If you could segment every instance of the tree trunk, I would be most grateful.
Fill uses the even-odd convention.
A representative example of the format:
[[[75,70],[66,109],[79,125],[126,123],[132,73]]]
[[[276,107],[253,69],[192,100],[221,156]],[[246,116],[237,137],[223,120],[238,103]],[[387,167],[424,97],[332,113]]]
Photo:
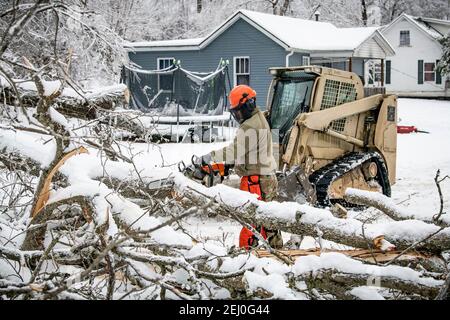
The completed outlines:
[[[363,25],[366,26],[367,26],[368,21],[367,6],[366,2],[365,0],[361,0],[362,17]]]
[[[283,6],[280,8],[279,15],[281,16],[285,16],[289,7],[290,3],[290,0],[284,0]]]

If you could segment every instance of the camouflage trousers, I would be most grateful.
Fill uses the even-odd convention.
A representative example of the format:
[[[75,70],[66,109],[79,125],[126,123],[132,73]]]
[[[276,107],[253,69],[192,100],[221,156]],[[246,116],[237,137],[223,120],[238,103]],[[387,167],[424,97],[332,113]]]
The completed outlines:
[[[268,202],[272,201],[277,197],[278,193],[278,181],[275,175],[270,175],[268,176],[260,176],[260,186],[262,194],[262,200]],[[282,235],[280,230],[274,230],[268,229],[264,227],[267,236],[267,240],[270,246],[275,249],[281,249],[283,246],[283,242]],[[254,229],[261,230],[260,226],[258,226]]]

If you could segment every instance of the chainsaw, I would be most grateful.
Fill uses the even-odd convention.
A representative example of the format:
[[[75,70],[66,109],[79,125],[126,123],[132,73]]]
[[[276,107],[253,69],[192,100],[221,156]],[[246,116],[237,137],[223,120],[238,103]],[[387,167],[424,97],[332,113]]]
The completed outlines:
[[[223,182],[224,178],[230,174],[229,172],[232,166],[228,165],[224,163],[213,163],[204,165],[200,165],[197,157],[194,154],[191,159],[192,164],[188,166],[182,161],[178,163],[178,167],[179,171],[192,180],[200,182],[207,187],[211,187]]]

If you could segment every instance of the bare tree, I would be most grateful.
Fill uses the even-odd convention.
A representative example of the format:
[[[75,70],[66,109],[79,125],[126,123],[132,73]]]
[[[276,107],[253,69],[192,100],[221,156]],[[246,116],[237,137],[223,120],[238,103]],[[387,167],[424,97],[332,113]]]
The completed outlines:
[[[363,25],[366,26],[367,26],[368,18],[367,9],[367,5],[366,0],[361,0],[362,16]]]

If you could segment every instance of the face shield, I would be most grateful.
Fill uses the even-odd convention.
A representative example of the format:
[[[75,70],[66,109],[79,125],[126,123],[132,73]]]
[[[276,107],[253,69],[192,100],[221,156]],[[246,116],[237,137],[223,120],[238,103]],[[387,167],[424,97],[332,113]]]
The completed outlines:
[[[238,107],[230,110],[231,115],[232,115],[236,122],[238,122],[240,124],[244,121],[241,111],[239,107]]]
[[[241,124],[252,116],[252,114],[256,107],[256,100],[257,99],[253,98],[248,100],[244,103],[239,105],[239,106],[230,109],[230,112],[234,119],[240,124]]]

